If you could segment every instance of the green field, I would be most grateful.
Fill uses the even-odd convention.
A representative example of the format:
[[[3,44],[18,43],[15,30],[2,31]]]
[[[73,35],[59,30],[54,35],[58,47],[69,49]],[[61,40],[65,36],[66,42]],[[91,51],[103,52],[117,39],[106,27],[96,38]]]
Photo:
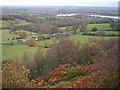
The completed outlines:
[[[46,17],[37,17],[40,19],[46,19]]]
[[[30,55],[32,57],[38,48],[39,47],[29,47],[25,45],[3,45],[2,48],[2,59],[3,61],[9,58],[21,58],[25,52],[28,52]]]
[[[39,46],[44,46],[45,43],[48,43],[49,45],[57,41],[58,40],[40,40],[42,41],[38,41],[37,44]]]
[[[110,35],[114,34],[118,35],[120,33],[117,31],[107,31],[106,30],[105,35]]]
[[[21,31],[15,31],[18,32],[26,32],[28,35],[31,34],[31,36],[37,36],[37,33],[32,32],[23,30],[19,30]]]
[[[9,25],[8,21],[2,20],[0,20],[0,28],[8,28]]]
[[[5,30],[0,30],[0,33],[2,33],[2,41],[8,41],[8,39],[8,37],[10,41],[11,39],[14,38],[18,37],[18,35],[15,35],[8,32],[11,31],[7,29]]]
[[[3,45],[2,50],[3,57],[2,58],[3,61],[10,58],[21,58],[25,52],[27,52],[32,55],[29,56],[33,57],[34,54],[38,48],[39,47],[30,47],[27,45]],[[53,40],[46,40],[42,41],[38,41],[36,46],[44,46],[45,43],[48,43],[49,45],[53,43],[55,41]],[[42,47],[45,52],[46,50],[48,49],[43,47]]]
[[[26,45],[4,45],[7,44],[8,43],[9,44],[11,40],[8,40],[8,38],[11,39],[14,37],[18,37],[18,35],[11,34],[10,35],[9,30],[1,30],[0,32],[2,32],[2,43],[4,43],[6,44],[3,44],[2,51],[3,51],[2,54],[3,54],[2,57],[3,55],[2,59],[3,61],[10,58],[21,58],[25,52],[28,52],[30,55],[32,59],[34,54],[35,53],[38,48],[39,47],[35,47],[38,46],[44,46],[46,42],[49,45],[55,43],[59,41],[56,39],[52,39],[37,41],[37,42],[36,46],[34,47],[29,47]],[[81,42],[79,43],[83,44],[87,42],[92,39],[107,39],[118,38],[116,37],[108,37],[98,36],[94,36],[80,35],[80,32],[79,34],[73,35],[66,37],[64,38],[66,39],[70,39],[75,41],[76,42]],[[103,31],[106,30],[110,29],[110,24],[89,24],[87,28],[90,30],[94,27],[96,27],[100,30],[103,30],[101,31],[106,33],[104,34],[116,34],[119,32],[111,31]],[[26,32],[26,33],[31,36],[26,37],[29,38],[33,36],[37,36],[37,33],[30,32],[22,30],[20,31],[16,31],[19,32]],[[44,48],[42,49],[45,51],[48,49]],[[12,42],[16,41],[15,42],[18,40],[12,40]],[[64,27],[62,28],[60,29],[67,29]],[[97,30],[96,32],[98,32]],[[33,35],[30,35],[31,34]]]
[[[3,50],[2,55],[3,53],[3,59],[1,60],[5,60],[9,58],[17,58],[18,57],[19,58],[23,56],[24,52],[27,52],[32,55],[31,56],[32,58],[34,54],[38,47],[29,47],[26,45],[3,45],[2,50]],[[68,37],[65,39],[70,39],[75,41],[78,42],[78,41],[82,44],[86,43],[88,40],[93,39],[111,39],[116,37],[105,37],[91,36],[87,36],[77,35],[73,35]],[[59,40],[44,40],[42,41],[37,41],[37,45],[40,46],[44,46],[45,43],[51,44],[56,42]],[[43,48],[43,50],[46,50],[46,48]]]
[[[15,24],[13,24],[17,26],[24,25],[32,24],[29,22],[21,22],[23,23]]]
[[[97,36],[93,36],[81,35],[71,35],[73,36],[69,36],[68,39],[75,40],[77,42],[81,42],[79,43],[83,44],[90,40],[91,39],[99,39],[97,40],[102,39],[109,39],[118,38],[116,37],[109,37]]]
[[[19,35],[17,35],[9,33],[10,30],[8,29],[4,30],[0,30],[0,33],[2,33],[2,40],[5,44],[5,42],[10,42],[12,39],[13,38],[19,37]],[[26,31],[22,30],[20,31],[15,31],[18,32],[25,32],[29,35],[30,34],[32,35],[27,37],[37,36],[37,33]],[[9,37],[9,41],[8,39]]]
[[[96,27],[98,31],[99,30],[111,30],[113,28],[110,28],[110,24],[88,24],[88,25],[86,29],[87,31],[91,31],[92,28]]]

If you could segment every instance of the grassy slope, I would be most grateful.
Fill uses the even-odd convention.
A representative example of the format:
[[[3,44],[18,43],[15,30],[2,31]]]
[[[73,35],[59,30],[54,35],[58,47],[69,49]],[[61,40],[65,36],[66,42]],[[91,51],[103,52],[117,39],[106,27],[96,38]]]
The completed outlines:
[[[34,54],[38,47],[29,47],[25,45],[3,45],[3,50],[2,48],[3,52],[3,60],[5,60],[9,58],[14,58],[23,56],[24,52],[26,52],[31,53],[31,57],[33,57]],[[110,39],[113,37],[103,37],[89,36],[74,35],[68,37],[65,39],[71,39],[77,41],[78,41],[83,44],[87,42],[90,38],[92,38],[96,39],[94,38],[99,39]],[[37,44],[39,46],[43,46],[45,42],[46,43],[51,44],[55,42],[57,42],[57,40],[52,41],[54,40],[46,40],[44,41],[38,41]],[[44,51],[45,49],[45,51],[48,49],[43,48]]]
[[[36,47],[29,47],[25,45],[3,45],[2,51],[2,55],[3,61],[9,58],[18,58],[22,57],[25,52],[27,52],[32,55],[29,56],[33,56],[36,51],[38,48]]]
[[[14,24],[14,25],[18,26],[23,25],[32,24],[28,22],[22,22],[24,23]]]
[[[0,20],[0,29],[2,27],[3,28],[7,28],[9,24],[8,21],[2,20]]]
[[[98,30],[111,30],[110,25],[111,24],[89,24],[86,29],[90,31],[92,28],[97,27]]]
[[[24,52],[28,52],[33,54],[30,56],[34,56],[33,55],[37,49],[37,47],[29,47],[25,45],[3,45],[3,60],[10,58],[19,57],[23,56]],[[85,43],[90,39],[107,39],[116,38],[114,37],[105,37],[91,36],[84,36],[77,34],[76,35],[72,35],[66,38],[67,39],[71,39],[77,41],[78,41],[83,44]],[[9,30],[2,30],[3,33],[2,38],[3,36],[3,40],[7,40],[8,38],[9,36],[9,38],[18,37],[16,35],[10,34],[9,35]],[[42,41],[38,41],[37,44],[38,46],[42,46],[46,43],[51,44],[58,41],[59,40],[44,40]],[[101,30],[106,30],[104,28],[106,27],[107,28],[109,24],[99,24],[101,25],[95,24],[91,24],[87,26],[90,27],[94,27],[96,25],[101,28],[103,29]],[[37,36],[37,34],[36,33],[28,32],[27,31],[28,34],[32,33],[34,35],[32,36]],[[112,34],[113,31],[109,31],[109,34],[111,32]],[[6,43],[8,43],[8,41],[3,42]],[[44,50],[46,51],[45,48]]]
[[[78,41],[83,44],[87,42],[88,40],[93,39],[108,39],[117,38],[115,37],[107,37],[95,36],[84,36],[80,35],[76,34],[78,35],[73,35],[69,37],[68,38],[68,39],[72,39],[73,40]]]
[[[9,30],[5,29],[7,30],[0,30],[0,33],[2,33],[2,41],[5,41],[3,40],[7,41],[9,37],[10,41],[13,37],[15,38],[19,36],[17,35],[11,34],[10,35]]]

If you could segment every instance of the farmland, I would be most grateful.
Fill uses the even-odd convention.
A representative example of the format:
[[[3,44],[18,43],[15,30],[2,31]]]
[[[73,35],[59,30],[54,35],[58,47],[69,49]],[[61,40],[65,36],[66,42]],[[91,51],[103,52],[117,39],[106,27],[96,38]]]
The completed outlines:
[[[3,45],[3,50],[2,48],[3,52],[3,60],[5,60],[11,58],[21,58],[25,52],[27,52],[31,53],[31,57],[32,57],[38,48],[38,47],[29,47],[25,45]],[[118,37],[112,37],[96,36],[91,36],[76,34],[78,35],[72,35],[68,37],[65,37],[65,39],[70,39],[75,41],[76,42],[81,42],[79,43],[83,44],[89,41],[89,40],[98,39],[98,40],[101,39],[113,39]],[[18,35],[11,34],[10,35],[9,30],[2,30],[2,39],[4,43],[8,43],[12,41],[11,40],[14,42],[16,42],[16,40],[12,40],[13,37],[18,37]],[[59,40],[40,40],[42,41],[37,41],[37,42],[36,46],[44,46],[45,43],[49,44],[49,45],[58,41]],[[28,34],[32,33],[33,36],[36,36],[37,34],[32,32],[22,31],[16,31],[19,32],[27,32]],[[106,32],[109,34],[117,33],[119,32],[108,31],[110,32]],[[88,25],[88,26],[92,26],[92,27],[96,26],[96,24],[94,25],[93,23],[92,25]],[[103,24],[101,25],[101,24],[97,26],[101,28]],[[105,24],[107,28],[107,26],[109,24]],[[10,54],[9,51],[12,51]],[[8,38],[10,39],[8,42]],[[29,37],[31,37],[30,35]]]
[[[4,60],[11,58],[12,60],[12,58],[16,58],[21,59],[24,53],[27,52],[28,54],[28,51],[31,56],[32,57],[36,51],[37,49],[37,47],[29,47],[25,45],[3,45],[2,52],[3,55],[2,58]],[[10,52],[12,53],[9,53]]]
[[[19,57],[20,58],[23,54],[25,52],[31,52],[33,55],[37,49],[37,47],[29,47],[25,45],[12,45],[14,46],[10,45],[3,45],[3,60],[5,60],[9,58]],[[81,42],[79,43],[83,44],[92,39],[110,39],[115,38],[117,37],[112,37],[96,36],[88,36],[78,34],[76,35],[72,35],[68,37],[66,37],[66,39],[70,39],[75,41],[77,42]],[[12,41],[12,39],[13,38],[19,37],[17,36],[19,35],[10,34],[9,31],[11,30],[1,30],[2,34],[2,40],[4,43],[8,43]],[[111,29],[110,26],[110,24],[90,24],[87,26],[87,30],[91,30],[92,28],[96,27],[100,30],[104,31],[105,30]],[[42,41],[37,41],[37,44],[35,45],[40,46],[44,46],[45,43],[48,43],[49,45],[57,41],[58,40],[40,40]],[[31,34],[33,35],[28,37],[37,36],[37,34],[32,32],[24,31],[24,30],[22,31],[16,31],[19,32],[26,32],[27,34]],[[115,34],[119,32],[111,31],[106,31],[106,34],[112,34],[116,33]],[[10,52],[12,49],[12,53],[9,54],[9,50]],[[62,28],[64,30],[67,28],[64,28],[66,27]],[[15,40],[13,40],[13,41],[17,41]],[[9,37],[9,41],[8,39]]]
[[[13,24],[17,26],[24,25],[31,24],[28,22],[24,22],[17,24]]]
[[[107,30],[111,30],[110,25],[111,24],[106,23],[108,24],[89,24],[86,29],[87,29],[89,32],[92,28],[97,27],[97,29],[102,31]]]
[[[73,35],[69,37],[71,39],[77,42],[79,42],[83,44],[87,42],[89,42],[87,41],[94,39],[92,40],[96,39],[99,40],[100,39],[104,39],[102,40],[107,39],[113,39],[117,37],[107,37],[95,36],[87,36],[77,35]]]
[[[12,40],[12,38],[16,37],[14,38],[18,37],[18,35],[10,34],[9,31],[11,30],[6,29],[8,30],[2,30],[0,31],[2,34],[2,41],[7,41],[9,40],[7,39]]]
[[[119,77],[118,72],[118,42],[120,34],[119,35],[120,29],[120,23],[117,22],[118,18],[112,18],[117,13],[116,8],[88,7],[63,7],[59,6],[51,7],[52,6],[46,7],[18,7],[3,7],[2,17],[0,19],[0,26],[2,26],[0,29],[1,38],[0,44],[2,44],[2,48],[0,48],[2,51],[2,60],[3,68],[2,66],[3,78],[3,83],[2,81],[3,88],[109,88],[114,88],[118,87]],[[93,17],[90,15],[102,15],[104,16],[111,15],[111,18],[108,17]]]

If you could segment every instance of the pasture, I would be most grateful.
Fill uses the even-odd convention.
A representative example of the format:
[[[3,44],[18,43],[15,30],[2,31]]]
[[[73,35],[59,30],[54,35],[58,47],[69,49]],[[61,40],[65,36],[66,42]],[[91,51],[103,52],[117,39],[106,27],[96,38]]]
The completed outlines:
[[[32,24],[29,22],[21,22],[23,23],[13,24],[17,26],[24,25]]]
[[[2,20],[0,20],[0,28],[8,28],[9,25],[8,21]]]
[[[23,56],[25,52],[29,53],[31,57],[32,57],[38,48],[39,47],[29,47],[25,45],[3,45],[2,48],[2,59],[3,61],[8,59],[11,58],[11,59],[14,58],[19,58],[19,59]]]
[[[110,28],[110,24],[106,23],[104,24],[88,24],[87,28],[86,29],[87,31],[91,31],[92,28],[96,27],[98,31],[99,30],[103,30],[101,31],[107,30],[111,30],[113,28]]]
[[[9,33],[10,30],[6,29],[7,30],[0,30],[1,33],[2,31],[2,39],[1,43],[6,43],[6,44],[3,44],[2,49],[2,59],[3,61],[8,59],[11,58],[20,58],[18,59],[22,58],[22,57],[26,51],[27,52],[30,54],[31,58],[32,59],[36,51],[39,47],[39,46],[44,46],[46,44],[50,45],[54,43],[58,42],[58,39],[50,39],[37,41],[36,45],[34,46],[36,47],[30,47],[27,45],[5,45],[8,43],[9,44],[11,41],[11,39],[13,43],[14,42],[18,41],[16,40],[12,40],[12,39],[13,37],[15,38],[20,36],[13,34]],[[94,36],[82,35],[79,33],[80,34],[71,35],[67,37],[63,38],[66,39],[70,39],[75,41],[76,42],[81,42],[79,43],[83,44],[89,41],[89,40],[96,39],[107,39],[118,38],[116,37],[110,37],[98,36]],[[110,24],[90,24],[87,26],[87,30],[91,30],[92,28],[97,27],[99,31],[100,30],[103,30],[100,32],[105,32],[105,34],[115,34],[119,32],[111,31],[103,31],[106,30],[111,29],[110,26]],[[26,37],[29,38],[33,36],[38,36],[37,33],[26,31],[22,30],[20,31],[15,31],[18,32],[25,32],[30,36]],[[47,48],[42,47],[44,52],[45,50],[46,52]],[[59,28],[64,30],[67,28],[65,27],[61,27],[63,28]],[[43,34],[46,35],[48,34]],[[10,40],[7,39],[9,38]]]
[[[87,42],[92,39],[98,39],[96,40],[103,39],[109,39],[118,38],[116,37],[110,37],[98,36],[92,36],[82,35],[76,34],[78,35],[73,35],[68,37],[68,39],[75,40],[73,41],[80,42],[82,44],[86,43]]]
[[[25,54],[23,53],[28,52],[30,54],[31,58],[35,55],[34,54],[38,48],[39,47],[35,47],[38,46],[44,46],[46,42],[48,45],[55,43],[59,41],[55,39],[56,40],[45,40],[37,41],[37,42],[36,46],[34,47],[30,47],[26,45],[3,45],[2,49],[3,53],[2,51],[3,56],[2,59],[3,61],[10,58],[20,58]],[[86,36],[80,35],[76,34],[78,35],[72,35],[68,37],[65,37],[65,39],[70,39],[75,41],[76,42],[81,42],[79,43],[83,44],[87,42],[92,39],[108,39],[117,38],[115,37],[105,37],[91,36]],[[46,49],[48,48],[43,48],[44,51],[48,50]]]
[[[17,35],[15,35],[8,32],[11,30],[7,29],[5,30],[0,30],[0,33],[2,33],[2,41],[7,41],[9,40],[7,39],[12,40],[12,38],[15,38],[19,36]]]

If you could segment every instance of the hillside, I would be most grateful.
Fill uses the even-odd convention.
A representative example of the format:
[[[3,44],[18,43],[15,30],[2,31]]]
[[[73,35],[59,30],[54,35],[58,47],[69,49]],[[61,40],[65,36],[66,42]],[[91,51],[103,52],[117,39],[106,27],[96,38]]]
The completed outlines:
[[[102,62],[91,65],[83,65],[73,66],[69,64],[63,65],[62,65],[58,68],[52,71],[47,77],[48,78],[40,78],[34,81],[34,83],[40,84],[41,86],[39,87],[48,88],[113,88],[118,86],[118,81],[117,83],[118,78],[117,69],[118,69],[117,64],[117,62],[113,61],[105,61],[107,62]],[[107,68],[106,66],[107,64]]]
[[[118,56],[117,44],[118,45],[117,39],[112,39],[114,40],[104,40],[92,41],[82,45],[74,43],[73,41],[69,40],[62,40],[58,42],[60,43],[55,44],[49,49],[45,52],[47,52],[45,55],[41,49],[38,49],[33,58],[33,61],[30,61],[29,55],[26,53],[24,54],[22,62],[16,59],[5,61],[3,63],[3,68],[2,66],[3,74],[3,82],[2,84],[4,88],[118,88],[119,79],[118,66],[119,63]]]

